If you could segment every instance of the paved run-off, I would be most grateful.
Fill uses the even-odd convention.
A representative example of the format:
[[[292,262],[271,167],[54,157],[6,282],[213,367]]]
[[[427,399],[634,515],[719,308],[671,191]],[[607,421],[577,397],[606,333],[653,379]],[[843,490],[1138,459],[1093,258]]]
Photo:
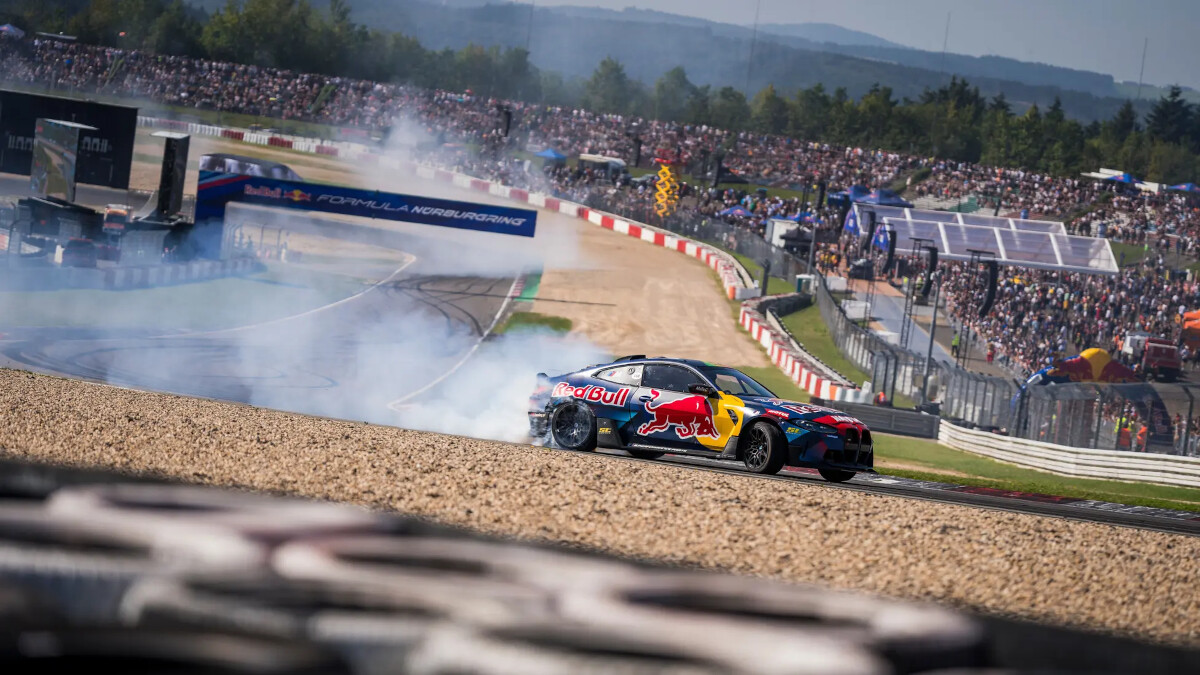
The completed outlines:
[[[129,390],[0,369],[0,454],[77,466],[99,466],[201,482],[299,494],[394,509],[492,533],[557,541],[637,557],[943,602],[987,612],[1065,623],[1172,642],[1200,643],[1200,538],[860,493],[820,486],[729,475],[311,417],[218,402]]]

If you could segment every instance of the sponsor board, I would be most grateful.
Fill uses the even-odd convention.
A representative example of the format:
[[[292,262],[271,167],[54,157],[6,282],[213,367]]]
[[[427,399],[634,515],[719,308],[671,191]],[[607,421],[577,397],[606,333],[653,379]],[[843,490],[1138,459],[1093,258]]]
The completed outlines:
[[[300,181],[215,171],[201,170],[196,205],[196,222],[223,220],[227,204],[234,202],[316,211],[361,217],[375,218],[520,236],[534,237],[537,213],[532,210],[317,184]]]

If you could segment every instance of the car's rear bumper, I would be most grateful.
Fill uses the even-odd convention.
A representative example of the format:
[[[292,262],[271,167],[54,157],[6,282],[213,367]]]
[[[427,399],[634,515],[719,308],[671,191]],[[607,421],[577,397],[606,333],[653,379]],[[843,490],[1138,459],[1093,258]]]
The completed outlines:
[[[534,411],[528,412],[528,417],[530,428],[530,436],[538,438],[543,437],[548,433],[549,414],[544,412]]]

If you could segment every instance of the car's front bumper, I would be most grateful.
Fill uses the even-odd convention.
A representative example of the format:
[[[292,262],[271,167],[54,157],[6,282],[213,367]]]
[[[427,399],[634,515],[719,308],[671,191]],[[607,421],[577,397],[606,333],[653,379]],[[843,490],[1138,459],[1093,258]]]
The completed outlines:
[[[809,433],[789,441],[787,465],[792,466],[816,468],[834,468],[858,472],[872,470],[874,465],[873,445],[852,442],[848,443],[840,436],[827,436],[816,433]]]

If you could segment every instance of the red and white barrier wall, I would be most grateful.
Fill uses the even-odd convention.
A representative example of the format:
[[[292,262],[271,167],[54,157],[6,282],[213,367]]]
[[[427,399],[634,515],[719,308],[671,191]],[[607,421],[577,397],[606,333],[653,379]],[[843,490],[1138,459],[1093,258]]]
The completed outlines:
[[[739,274],[737,261],[725,252],[647,225],[630,221],[568,201],[442,169],[408,163],[396,158],[379,155],[366,146],[357,143],[324,141],[289,136],[275,135],[146,117],[138,117],[139,126],[165,127],[197,135],[218,136],[255,144],[287,148],[308,153],[346,157],[399,170],[412,169],[419,177],[449,183],[459,187],[561,213],[701,260],[719,274],[727,298],[734,300],[745,300],[758,296],[758,289],[746,285]],[[743,305],[741,312],[741,326],[763,345],[773,362],[799,386],[814,396],[833,401],[866,402],[867,396],[858,388],[821,377],[810,366],[788,349],[786,338],[776,334],[756,311]]]
[[[828,400],[855,403],[869,403],[869,396],[861,389],[847,383],[826,378],[791,350],[788,339],[769,326],[761,314],[746,303],[742,305],[740,313],[740,324],[757,341],[764,347],[773,363],[800,387],[813,396]]]

